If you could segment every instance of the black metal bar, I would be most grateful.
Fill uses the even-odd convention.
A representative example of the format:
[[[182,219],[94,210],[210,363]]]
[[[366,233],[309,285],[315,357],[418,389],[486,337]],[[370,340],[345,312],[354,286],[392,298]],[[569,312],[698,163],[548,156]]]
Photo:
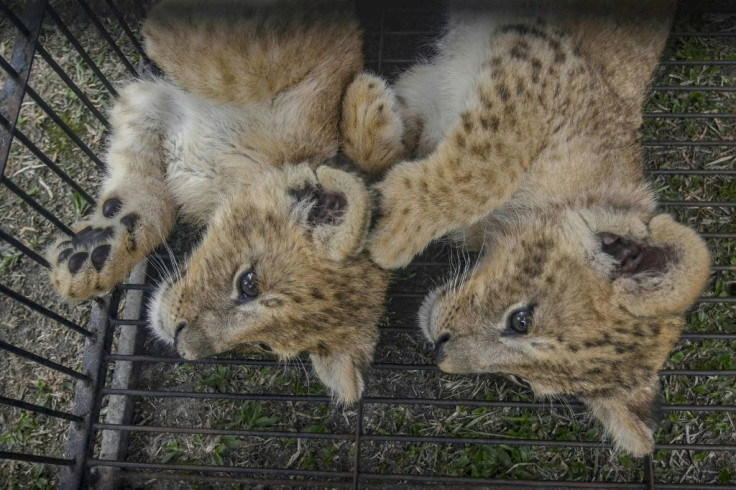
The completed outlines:
[[[108,303],[100,299],[95,302],[90,315],[89,328],[96,335],[86,340],[82,362],[82,368],[89,374],[87,383],[77,383],[75,387],[74,407],[73,412],[83,418],[82,422],[70,424],[66,443],[65,456],[74,460],[73,467],[63,469],[59,487],[62,490],[75,490],[89,487],[87,465],[87,460],[92,457],[92,453],[94,441],[94,432],[91,425],[99,419],[102,398],[100,391],[105,382],[106,366],[103,357],[103,352],[109,352],[112,342],[113,328],[109,328],[109,316],[108,311],[117,311],[120,300],[120,294],[112,293]]]
[[[659,62],[659,66],[722,66],[727,67],[736,65],[736,60],[663,60]],[[417,60],[413,58],[382,58],[380,61],[385,64],[403,64],[410,65],[416,63]],[[717,87],[699,86],[706,91],[722,89],[725,91],[735,91],[736,87]],[[678,90],[683,87],[677,86],[653,86],[652,90],[660,90],[663,88],[666,90]],[[380,59],[368,58],[365,61],[366,64],[373,64],[377,63]],[[690,86],[683,86],[686,91],[691,90]]]
[[[487,487],[498,486],[508,489],[518,488],[522,486],[549,488],[584,488],[588,489],[594,487],[599,488],[622,489],[645,489],[644,483],[621,483],[555,480],[517,480],[459,477],[440,475],[435,476],[427,475],[362,473],[361,482],[370,481],[393,482],[395,486],[400,483],[429,484],[433,483],[450,484],[455,488]]]
[[[53,214],[47,210],[24,191],[18,187],[10,180],[4,176],[0,176],[0,183],[4,184],[8,189],[19,197],[36,211],[43,216],[53,224],[60,230],[68,236],[72,236],[72,231]]]
[[[65,412],[52,409],[38,405],[29,403],[23,401],[10,398],[0,395],[0,404],[3,404],[45,415],[66,420],[80,422],[82,418],[70,413]]]
[[[736,201],[659,201],[659,205],[670,207],[736,207]]]
[[[303,432],[273,431],[239,430],[229,429],[217,429],[194,427],[174,427],[106,424],[102,423],[96,423],[92,425],[94,430],[113,430],[133,432],[167,433],[190,434],[215,435],[229,435],[243,437],[280,438],[316,439],[353,441],[356,437],[352,434],[317,433]]]
[[[120,284],[115,287],[122,291],[133,290],[152,291],[154,288],[154,286],[150,284],[134,284],[127,283],[123,284]]]
[[[95,74],[101,82],[115,98],[119,95],[114,87],[101,71],[95,62],[90,57],[73,34],[71,33],[66,25],[56,11],[49,4],[47,7],[47,12],[84,61]]]
[[[28,3],[22,15],[23,20],[17,18],[10,9],[1,3],[3,12],[21,31],[15,40],[14,47],[9,64],[2,56],[0,65],[8,74],[8,79],[4,82],[0,98],[0,112],[10,123],[8,128],[0,128],[0,176],[4,175],[5,169],[10,152],[10,148],[13,136],[13,131],[17,123],[33,63],[33,57],[44,14],[46,0]],[[27,23],[31,28],[26,27]]]
[[[26,26],[14,13],[14,12],[5,5],[4,2],[0,1],[0,10],[6,18],[10,19],[14,26],[19,30],[22,35],[28,36],[32,33]]]
[[[653,490],[655,482],[652,463],[651,455],[647,454],[644,458],[643,464],[645,473],[644,480],[649,490]]]
[[[680,335],[682,340],[696,341],[705,340],[715,340],[736,341],[736,334],[721,334],[699,333],[684,333]]]
[[[157,390],[118,389],[107,388],[103,388],[100,395],[116,395],[133,396],[175,398],[216,399],[246,401],[271,401],[294,402],[323,403],[330,403],[331,399],[327,396],[282,395],[262,394],[209,393],[199,392],[189,392]]]
[[[99,18],[89,6],[85,0],[77,0],[78,3],[82,8],[87,16],[93,23],[103,37],[111,47],[128,71],[134,76],[138,75],[137,71],[127,59],[111,36],[100,21]]]
[[[169,473],[145,471],[136,471],[129,469],[120,475],[127,480],[131,479],[140,480],[170,480],[194,482],[221,483],[248,483],[263,486],[267,488],[299,488],[304,487],[311,488],[316,487],[341,488],[353,488],[352,482],[342,482],[334,480],[330,480],[328,485],[321,481],[303,479],[299,480],[293,479],[280,479],[260,477],[248,477],[244,476],[232,477],[203,475],[199,474],[177,473]]]
[[[359,489],[360,469],[361,440],[363,429],[363,400],[361,399],[358,405],[356,429],[354,439],[355,443],[353,465],[353,486],[355,490]]]
[[[36,49],[36,50],[44,60],[57,74],[78,98],[107,129],[110,129],[110,124],[107,119],[97,108],[66,73],[56,62],[40,43],[38,43]]]
[[[497,445],[519,446],[528,447],[532,446],[585,448],[592,449],[601,449],[613,447],[611,443],[603,442],[577,441],[562,441],[539,439],[487,438],[449,437],[435,436],[424,436],[369,434],[364,434],[362,440],[380,442],[415,443],[456,444]],[[655,450],[685,450],[708,451],[731,451],[735,448],[731,445],[715,444],[655,444]]]
[[[137,326],[146,326],[147,322],[145,319],[111,319],[111,324],[114,326],[126,325]]]
[[[659,66],[732,66],[736,65],[736,61],[732,60],[663,60],[659,62]]]
[[[34,311],[63,325],[68,328],[85,336],[89,337],[93,336],[92,332],[84,328],[54,312],[31,300],[11,289],[1,284],[0,285],[0,293],[17,301]]]
[[[142,46],[130,28],[128,24],[121,13],[117,8],[112,0],[105,0],[106,3],[109,9],[118,22],[118,23],[132,44],[141,56],[143,60],[147,60],[147,56]]]
[[[0,451],[0,459],[4,459],[29,462],[38,463],[69,466],[73,465],[73,460],[43,456],[33,455],[7,451]]]
[[[654,112],[645,113],[643,113],[643,118],[658,119],[677,119],[681,118],[686,119],[706,119],[710,118],[719,119],[727,119],[736,118],[736,113],[676,113]]]
[[[95,201],[76,181],[70,177],[28,138],[18,129],[14,127],[13,132],[14,137],[18,140],[42,162],[62,179],[66,183],[82,196],[89,204],[94,205]],[[9,122],[0,114],[0,124],[9,128]]]
[[[724,169],[657,169],[646,171],[650,175],[688,175],[711,176],[736,176],[736,170]]]
[[[384,35],[385,11],[381,13],[380,27],[378,55],[377,68],[379,73],[383,73],[383,67]]]
[[[642,142],[643,147],[719,147],[727,147],[736,146],[736,141],[690,141],[686,140],[684,141],[646,141]]]
[[[700,297],[695,303],[736,303],[736,297]]]
[[[34,101],[62,130],[75,144],[80,149],[100,168],[104,168],[104,164],[101,159],[97,156],[61,118],[30,85],[26,87],[26,92]]]
[[[347,478],[352,477],[352,474],[347,472],[334,472],[314,470],[293,470],[287,469],[253,468],[226,466],[176,464],[149,463],[122,461],[112,461],[92,459],[87,463],[91,466],[113,466],[123,468],[129,468],[133,469],[137,468],[146,469],[171,470],[207,472],[239,473],[252,474],[302,476],[306,477]]]
[[[1,340],[0,341],[0,348],[21,357],[25,358],[61,373],[62,373],[80,380],[89,381],[89,376],[45,358],[32,353]]]
[[[704,233],[700,233],[700,236],[705,239],[736,239],[736,233],[710,233],[702,232]]]
[[[695,301],[698,303],[736,303],[736,297],[702,297]],[[401,298],[410,298],[421,299],[425,297],[427,293],[405,292],[395,292],[392,297]]]
[[[660,376],[686,376],[690,377],[703,376],[736,376],[736,370],[698,370],[676,369],[670,369],[668,370],[662,370],[659,372]]]
[[[50,267],[50,264],[41,256],[21,242],[12,236],[6,233],[0,228],[0,239],[1,239],[9,243],[14,247],[43,267],[48,268]]]

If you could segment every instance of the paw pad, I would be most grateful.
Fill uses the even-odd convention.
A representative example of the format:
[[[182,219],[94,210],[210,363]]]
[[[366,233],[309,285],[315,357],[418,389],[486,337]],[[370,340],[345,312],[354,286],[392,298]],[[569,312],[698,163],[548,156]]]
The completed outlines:
[[[124,225],[129,233],[133,233],[140,218],[140,216],[136,213],[131,213],[121,218],[120,223]]]
[[[75,247],[88,247],[112,237],[114,231],[112,227],[100,228],[95,228],[91,226],[88,226],[74,235],[72,242]]]
[[[73,274],[79,271],[86,260],[88,256],[88,252],[78,252],[70,257],[68,265],[69,271]]]
[[[73,249],[72,248],[68,248],[59,253],[57,260],[57,263],[61,264],[62,263],[68,258],[70,257],[73,251]]]
[[[106,201],[103,205],[102,211],[103,215],[107,218],[111,218],[117,215],[120,211],[122,207],[122,203],[120,199],[116,198],[111,198]]]
[[[99,272],[101,271],[109,255],[111,250],[111,246],[107,244],[101,245],[95,248],[90,255],[90,259],[96,271]]]

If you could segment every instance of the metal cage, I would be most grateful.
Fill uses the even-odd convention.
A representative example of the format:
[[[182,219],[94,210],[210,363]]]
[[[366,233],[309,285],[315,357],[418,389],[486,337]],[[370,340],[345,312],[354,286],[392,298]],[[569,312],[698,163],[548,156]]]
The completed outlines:
[[[146,10],[139,2],[113,1],[2,3],[0,58],[4,84],[0,100],[0,177],[3,205],[21,207],[21,217],[0,227],[4,269],[0,269],[0,312],[29,311],[34,315],[20,322],[0,316],[0,370],[18,364],[54,374],[54,387],[41,374],[33,379],[7,379],[0,398],[0,484],[21,488],[59,485],[63,488],[168,488],[236,484],[271,487],[380,487],[396,484],[455,486],[662,488],[736,487],[736,349],[736,281],[735,167],[736,153],[736,6],[726,3],[682,4],[645,108],[643,134],[646,171],[660,193],[660,206],[698,230],[708,243],[714,258],[711,284],[689,315],[689,325],[661,375],[664,398],[655,454],[639,461],[614,452],[598,426],[575,399],[535,400],[528,389],[499,376],[446,376],[433,366],[429,346],[414,326],[416,308],[431,284],[465,258],[452,248],[435,247],[396,275],[389,294],[389,312],[381,327],[381,342],[367,379],[365,396],[355,407],[336,408],[300,360],[286,364],[256,356],[226,356],[196,361],[182,360],[146,337],[145,302],[158,270],[177,258],[158,250],[106,299],[75,306],[56,301],[47,305],[30,282],[16,281],[14,274],[44,280],[43,244],[24,231],[23,224],[42,222],[45,232],[71,233],[58,210],[71,207],[24,180],[29,171],[9,172],[15,158],[55,175],[79,211],[92,201],[95,174],[105,167],[99,156],[107,124],[104,107],[116,96],[116,82],[137,75],[136,64],[145,59],[137,28]],[[366,68],[390,77],[432,49],[429,41],[439,33],[441,2],[357,2],[365,33]],[[65,355],[63,342],[39,355],[41,341],[14,338],[12,331],[37,320],[50,335],[78,335],[77,349]],[[71,102],[61,108],[53,93],[35,89],[34,78],[39,63]],[[27,105],[40,115],[43,131],[34,137],[21,110]],[[53,426],[66,436],[41,449],[32,444]],[[69,155],[84,162],[81,171],[58,155],[62,142]],[[180,232],[173,249],[182,252],[191,236]],[[90,83],[78,83],[79,69],[89,73]],[[84,113],[85,125],[68,115]]]

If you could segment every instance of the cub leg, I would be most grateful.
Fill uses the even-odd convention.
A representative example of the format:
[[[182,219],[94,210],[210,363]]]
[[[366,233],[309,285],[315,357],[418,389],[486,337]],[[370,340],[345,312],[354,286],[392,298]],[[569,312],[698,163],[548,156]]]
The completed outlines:
[[[403,127],[395,94],[385,81],[374,75],[362,73],[350,84],[343,99],[340,127],[342,152],[349,158],[364,172],[371,175],[380,175],[390,166],[406,156],[404,147],[402,143]]]
[[[376,188],[381,196],[381,217],[369,240],[369,248],[376,263],[388,269],[406,265],[432,241],[453,230],[475,223],[506,202],[515,193],[524,174],[551,134],[560,129],[565,121],[564,106],[559,95],[565,92],[569,72],[574,71],[578,62],[567,56],[567,61],[549,46],[561,51],[561,43],[545,43],[545,39],[524,39],[512,32],[499,36],[498,42],[483,65],[463,113],[434,151],[424,158],[414,162],[404,162],[394,166]],[[513,57],[509,55],[522,41],[536,56]],[[556,75],[551,80],[540,75],[549,71]]]
[[[164,139],[167,116],[171,106],[169,94],[171,86],[163,82],[136,82],[124,89],[111,113],[112,134],[107,157],[107,173],[100,189],[97,207],[92,214],[72,227],[74,234],[71,238],[65,236],[57,239],[45,252],[51,267],[50,273],[52,284],[63,295],[72,300],[79,301],[95,295],[104,294],[127,277],[133,266],[144,258],[151,250],[164,241],[175,221],[174,205],[164,183],[165,173]]]

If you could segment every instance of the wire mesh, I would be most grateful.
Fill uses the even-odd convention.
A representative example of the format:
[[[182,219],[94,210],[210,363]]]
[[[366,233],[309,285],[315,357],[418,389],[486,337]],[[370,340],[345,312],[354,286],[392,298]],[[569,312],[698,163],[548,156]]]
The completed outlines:
[[[83,362],[67,366],[0,339],[5,354],[24,356],[73,377],[81,377],[73,410],[63,410],[0,395],[0,404],[73,423],[65,456],[0,448],[0,458],[64,467],[62,486],[118,483],[166,488],[239,483],[252,485],[368,488],[403,483],[416,485],[641,488],[691,488],[714,484],[736,489],[736,405],[734,347],[736,244],[733,209],[736,205],[734,120],[736,9],[715,3],[706,12],[695,3],[681,6],[647,104],[642,132],[646,169],[660,195],[661,207],[702,233],[714,256],[712,282],[689,316],[688,327],[661,375],[664,398],[655,454],[640,461],[615,452],[581,404],[574,399],[535,400],[527,388],[500,376],[446,376],[432,363],[430,347],[415,326],[415,313],[427,289],[468,258],[451,248],[434,247],[396,276],[389,294],[388,313],[381,326],[381,342],[367,377],[365,397],[355,407],[337,408],[310,373],[307,358],[281,363],[264,357],[231,355],[186,362],[145,336],[145,303],[159,269],[171,267],[172,256],[160,251],[149,259],[150,271],[117,288],[88,328],[68,310],[64,315],[5,285],[0,290],[0,299],[15,302],[88,339]],[[83,43],[84,31],[75,33],[60,8],[40,2],[41,17],[25,18],[3,5],[3,14],[25,41],[27,66],[1,57],[10,96],[3,92],[2,123],[4,155],[13,138],[89,202],[90,183],[80,184],[50,157],[15,125],[24,93],[56,125],[79,157],[99,166],[98,153],[26,82],[34,49],[102,129],[107,126],[98,94],[90,94],[65,72],[43,40],[35,40],[41,24],[59,31],[96,79],[105,97],[117,95],[113,83]],[[429,41],[439,33],[441,2],[358,5],[365,32],[366,68],[391,78],[433,49]],[[124,76],[130,76],[134,58],[143,55],[127,5],[110,1],[89,4],[79,0],[80,10],[120,62]],[[64,233],[69,230],[54,212],[3,174],[3,185]],[[34,248],[15,234],[0,230],[1,238],[44,268],[48,266]],[[175,250],[184,251],[193,234],[185,230],[171,240]]]

